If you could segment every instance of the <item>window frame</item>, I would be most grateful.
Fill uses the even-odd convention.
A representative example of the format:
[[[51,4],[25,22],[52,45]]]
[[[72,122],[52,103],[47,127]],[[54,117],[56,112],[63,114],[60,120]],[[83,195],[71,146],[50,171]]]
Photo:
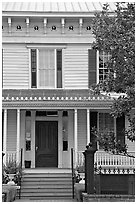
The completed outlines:
[[[63,69],[64,65],[63,59],[64,53],[64,48],[66,48],[66,46],[54,46],[50,45],[52,46],[27,46],[29,50],[29,88],[32,89],[63,89],[64,87],[64,67]],[[39,50],[41,49],[45,49],[49,50],[50,49],[54,50],[54,56],[55,64],[54,62],[55,68],[55,76],[54,81],[55,79],[54,83],[56,85],[53,87],[43,87],[45,86],[40,87],[39,84]],[[31,66],[31,49],[36,49],[37,58],[36,61],[37,59],[36,78],[36,87],[32,87],[32,83]],[[58,50],[62,50],[62,79],[61,84],[62,82],[62,87],[60,88],[57,87],[57,52]]]
[[[100,65],[99,58],[100,58],[100,55],[104,56],[103,59],[104,59],[105,56],[107,56],[107,58],[110,60],[111,57],[111,54],[110,53],[106,53],[104,51],[102,51],[102,54],[100,54],[101,52],[97,51],[97,83],[100,83],[103,82],[105,80],[104,77],[104,76],[102,81],[99,78],[100,77],[100,73],[99,73],[100,69],[106,70],[105,69],[109,69],[104,67],[104,60],[103,60],[103,67],[102,68],[99,66]],[[103,73],[103,76],[106,75]],[[104,72],[104,71],[103,72]]]

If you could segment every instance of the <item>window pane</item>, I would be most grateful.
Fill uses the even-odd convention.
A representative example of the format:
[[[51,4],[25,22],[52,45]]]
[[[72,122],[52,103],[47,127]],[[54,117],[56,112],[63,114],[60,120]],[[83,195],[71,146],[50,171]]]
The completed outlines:
[[[55,86],[55,63],[54,50],[49,50],[41,49],[39,52],[39,87],[47,87],[54,88]]]

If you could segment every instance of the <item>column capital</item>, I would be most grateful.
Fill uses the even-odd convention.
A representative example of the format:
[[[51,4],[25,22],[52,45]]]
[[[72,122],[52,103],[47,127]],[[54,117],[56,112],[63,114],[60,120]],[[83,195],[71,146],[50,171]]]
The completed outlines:
[[[77,113],[77,109],[74,109],[75,115]]]
[[[17,109],[17,113],[19,114],[20,113],[20,109]]]

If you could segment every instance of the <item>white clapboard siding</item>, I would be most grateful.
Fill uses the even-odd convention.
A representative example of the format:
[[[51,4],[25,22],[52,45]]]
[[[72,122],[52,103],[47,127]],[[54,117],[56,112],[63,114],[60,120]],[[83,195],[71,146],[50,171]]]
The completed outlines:
[[[82,46],[74,45],[68,45],[68,46],[64,51],[64,88],[68,89],[83,88],[83,89],[88,88],[88,49],[91,48],[87,45],[80,45]]]
[[[86,147],[87,135],[87,119],[86,110],[78,110],[78,151],[84,151]]]
[[[28,88],[29,86],[29,54],[28,49],[24,46],[26,45],[16,45],[12,44],[14,45],[4,45],[3,48],[3,88],[15,89]]]
[[[16,151],[16,146],[17,130],[17,111],[15,110],[8,110],[8,119],[7,123],[8,121],[7,126],[7,152],[10,151]]]

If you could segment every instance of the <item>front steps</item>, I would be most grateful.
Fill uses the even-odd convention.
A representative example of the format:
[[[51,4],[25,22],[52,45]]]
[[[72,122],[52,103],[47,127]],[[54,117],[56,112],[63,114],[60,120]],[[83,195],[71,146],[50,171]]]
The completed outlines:
[[[55,169],[48,170],[46,169],[34,169],[33,171],[31,168],[29,172],[29,170],[25,170],[24,173],[22,180],[21,193],[21,199],[37,200],[41,199],[42,200],[54,200],[54,199],[58,200],[62,199],[64,200],[71,199],[72,197],[72,183],[71,170]]]

